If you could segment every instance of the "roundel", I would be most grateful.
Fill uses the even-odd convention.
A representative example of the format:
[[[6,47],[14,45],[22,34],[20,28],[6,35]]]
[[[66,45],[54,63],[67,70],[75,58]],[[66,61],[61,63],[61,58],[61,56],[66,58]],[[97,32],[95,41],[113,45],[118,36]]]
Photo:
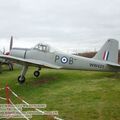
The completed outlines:
[[[68,62],[68,58],[64,56],[64,57],[61,58],[61,62],[64,63],[64,64]]]

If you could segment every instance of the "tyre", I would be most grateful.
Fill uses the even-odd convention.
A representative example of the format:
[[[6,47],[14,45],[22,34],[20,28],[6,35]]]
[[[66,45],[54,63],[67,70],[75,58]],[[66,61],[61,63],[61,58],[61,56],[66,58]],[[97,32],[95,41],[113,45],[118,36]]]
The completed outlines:
[[[25,81],[25,77],[20,75],[18,78],[18,82],[21,84],[23,84]]]
[[[35,77],[39,77],[40,73],[39,71],[35,71],[34,74]]]

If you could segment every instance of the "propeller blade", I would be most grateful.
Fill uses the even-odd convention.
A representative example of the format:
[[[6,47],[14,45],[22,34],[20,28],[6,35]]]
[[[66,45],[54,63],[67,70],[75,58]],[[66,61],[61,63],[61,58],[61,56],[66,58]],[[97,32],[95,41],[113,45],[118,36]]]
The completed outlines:
[[[12,49],[13,43],[13,36],[11,36],[10,45],[10,51]]]

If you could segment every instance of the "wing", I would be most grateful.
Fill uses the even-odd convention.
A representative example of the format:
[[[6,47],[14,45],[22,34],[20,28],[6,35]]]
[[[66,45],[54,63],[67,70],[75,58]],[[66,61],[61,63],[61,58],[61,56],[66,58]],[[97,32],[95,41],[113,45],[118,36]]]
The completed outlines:
[[[24,59],[16,57],[5,55],[0,55],[0,59],[1,58],[15,62],[22,65],[25,65],[38,66],[50,68],[59,69],[63,67],[59,66],[49,63],[39,60],[28,59]]]

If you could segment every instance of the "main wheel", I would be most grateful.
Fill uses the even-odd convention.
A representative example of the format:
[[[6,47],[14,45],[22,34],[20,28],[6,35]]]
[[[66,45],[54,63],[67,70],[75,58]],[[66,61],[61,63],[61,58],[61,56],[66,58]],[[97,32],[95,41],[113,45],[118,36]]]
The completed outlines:
[[[23,84],[25,81],[25,77],[20,75],[18,78],[18,82],[21,84]]]
[[[39,77],[40,73],[39,71],[35,71],[34,74],[35,77]]]

